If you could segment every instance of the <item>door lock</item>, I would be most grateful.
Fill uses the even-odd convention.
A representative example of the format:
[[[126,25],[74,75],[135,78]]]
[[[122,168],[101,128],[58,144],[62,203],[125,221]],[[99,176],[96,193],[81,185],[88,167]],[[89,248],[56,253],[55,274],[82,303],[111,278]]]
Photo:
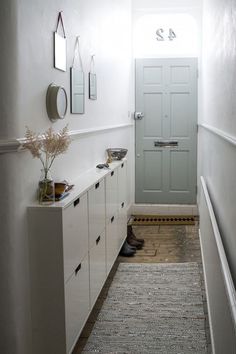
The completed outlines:
[[[134,115],[134,120],[140,120],[144,117],[144,113],[142,112],[135,112]]]

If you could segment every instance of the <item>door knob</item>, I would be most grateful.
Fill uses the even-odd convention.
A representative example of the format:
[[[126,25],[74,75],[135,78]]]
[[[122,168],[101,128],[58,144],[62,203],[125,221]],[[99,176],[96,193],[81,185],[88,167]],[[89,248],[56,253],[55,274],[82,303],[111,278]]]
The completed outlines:
[[[134,115],[134,119],[136,120],[140,120],[144,117],[144,113],[142,112],[135,112]]]

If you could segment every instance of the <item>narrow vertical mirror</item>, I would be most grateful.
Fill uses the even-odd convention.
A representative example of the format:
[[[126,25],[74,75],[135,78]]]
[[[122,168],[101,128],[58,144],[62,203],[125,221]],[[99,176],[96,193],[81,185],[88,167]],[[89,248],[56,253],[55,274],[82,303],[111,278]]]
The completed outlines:
[[[75,68],[71,68],[70,74],[71,90],[71,113],[78,114],[83,114],[84,112],[84,72],[79,69]]]
[[[97,89],[96,74],[90,72],[89,75],[89,99],[96,100],[97,98]]]
[[[71,99],[71,113],[74,114],[83,114],[85,111],[85,102],[84,75],[82,61],[79,48],[79,36],[77,36],[76,39],[74,53],[73,63],[71,68],[70,69],[70,77]]]
[[[95,63],[94,59],[95,55],[94,53],[93,55],[91,55],[90,69],[89,76],[89,99],[94,100],[98,99],[97,98],[97,80],[95,72]]]

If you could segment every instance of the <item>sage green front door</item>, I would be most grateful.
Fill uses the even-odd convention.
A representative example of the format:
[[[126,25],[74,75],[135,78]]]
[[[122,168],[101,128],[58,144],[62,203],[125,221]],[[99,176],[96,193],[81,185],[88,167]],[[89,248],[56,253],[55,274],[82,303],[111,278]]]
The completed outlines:
[[[135,118],[136,142],[135,195],[136,203],[177,204],[191,204],[196,202],[197,158],[197,58],[173,58],[153,59],[136,59],[136,107]]]

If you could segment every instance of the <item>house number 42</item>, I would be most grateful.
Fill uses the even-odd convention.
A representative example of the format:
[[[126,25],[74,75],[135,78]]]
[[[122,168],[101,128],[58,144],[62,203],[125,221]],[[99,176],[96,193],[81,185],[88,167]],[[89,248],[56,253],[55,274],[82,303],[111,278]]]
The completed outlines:
[[[164,41],[165,39],[164,35],[162,34],[164,34],[164,30],[162,28],[158,28],[160,29],[157,29],[156,34],[157,35],[156,39],[159,41]],[[176,35],[172,28],[169,28],[169,32],[168,39],[171,41],[176,38]]]

